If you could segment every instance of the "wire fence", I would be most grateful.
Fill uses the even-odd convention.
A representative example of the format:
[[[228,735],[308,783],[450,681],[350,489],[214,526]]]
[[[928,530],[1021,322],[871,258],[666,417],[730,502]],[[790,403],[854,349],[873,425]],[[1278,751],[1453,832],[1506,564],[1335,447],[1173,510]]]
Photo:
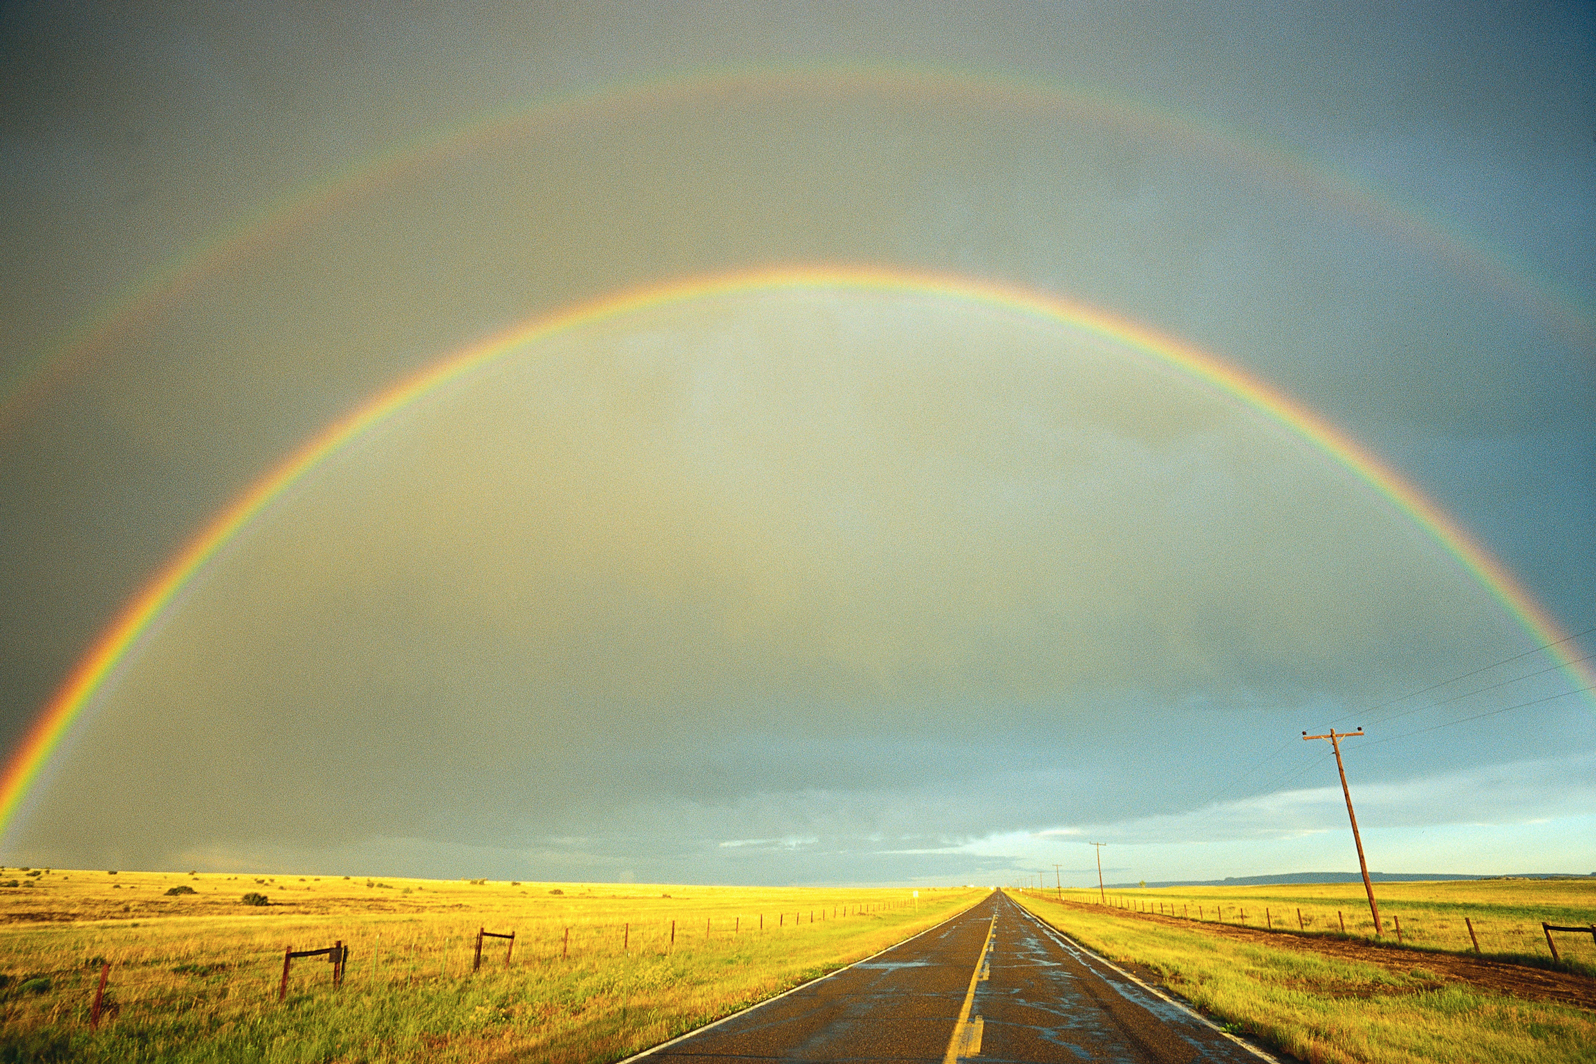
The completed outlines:
[[[1296,901],[1266,902],[1173,896],[1153,897],[1119,894],[1106,895],[1106,902],[1095,891],[1069,898],[1071,902],[1107,906],[1128,912],[1210,924],[1222,924],[1283,933],[1344,936],[1351,938],[1379,938],[1388,943],[1418,948],[1513,957],[1539,957],[1555,961],[1574,960],[1596,967],[1596,924],[1563,924],[1472,914],[1460,911],[1401,911],[1381,902],[1384,935],[1377,936],[1368,908]],[[1027,895],[1049,901],[1064,901],[1065,893],[1026,887]]]
[[[0,974],[0,1027],[27,1016],[31,1026],[85,1025],[99,1027],[160,1013],[166,1018],[275,1007],[281,999],[291,1004],[352,989],[393,992],[479,977],[509,976],[536,978],[578,965],[594,966],[674,957],[689,960],[713,954],[723,961],[781,937],[837,928],[838,923],[911,907],[913,902],[840,903],[749,914],[713,913],[643,921],[534,918],[490,930],[479,921],[417,922],[412,926],[328,928],[316,934],[328,941],[308,941],[312,932],[296,927],[300,940],[280,945],[207,944],[200,930],[197,942],[125,948],[114,959],[96,954],[41,964],[42,956],[25,959],[22,969]],[[481,939],[503,938],[515,935],[510,951],[481,950]]]

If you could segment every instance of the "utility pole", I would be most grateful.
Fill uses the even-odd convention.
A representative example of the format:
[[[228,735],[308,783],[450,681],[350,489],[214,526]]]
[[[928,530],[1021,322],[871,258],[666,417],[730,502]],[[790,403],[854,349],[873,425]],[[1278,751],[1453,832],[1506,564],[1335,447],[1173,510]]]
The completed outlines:
[[[1339,749],[1339,737],[1359,737],[1363,735],[1363,730],[1360,725],[1355,732],[1338,733],[1332,728],[1331,732],[1325,735],[1309,736],[1304,730],[1302,734],[1304,741],[1328,739],[1332,744],[1345,797],[1361,871],[1372,914],[1377,936],[1381,936],[1383,930],[1366,863],[1341,756]]]
[[[1106,893],[1103,885],[1103,881],[1101,865],[1101,849],[1106,843],[1095,843],[1088,843],[1097,848],[1097,863],[1099,875],[1100,887],[1100,899],[1101,903],[1106,905]]]
[[[1055,862],[1056,884],[1059,902],[1062,902],[1061,881],[1060,865]]]

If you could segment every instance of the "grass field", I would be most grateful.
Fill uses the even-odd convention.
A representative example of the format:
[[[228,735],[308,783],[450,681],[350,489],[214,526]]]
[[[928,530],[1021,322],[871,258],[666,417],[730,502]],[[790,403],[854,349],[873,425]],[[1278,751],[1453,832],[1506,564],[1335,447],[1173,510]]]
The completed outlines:
[[[1441,943],[1458,952],[1471,947],[1461,919],[1466,915],[1495,935],[1480,942],[1483,951],[1534,956],[1514,926],[1531,922],[1538,936],[1541,921],[1584,925],[1596,921],[1596,893],[1587,881],[1485,881],[1389,885],[1377,892],[1383,914],[1399,915],[1434,950],[1382,950],[1379,964],[1218,934],[1195,921],[1199,904],[1211,922],[1213,905],[1223,906],[1226,922],[1237,922],[1244,907],[1251,926],[1263,927],[1265,907],[1276,921],[1289,914],[1294,931],[1298,906],[1309,929],[1341,940],[1336,914],[1363,900],[1362,885],[1131,891],[1109,895],[1109,902],[1179,916],[1188,905],[1193,923],[1148,920],[1096,904],[1097,892],[1062,892],[1069,905],[1042,891],[1010,892],[1027,908],[1109,959],[1148,967],[1189,1000],[1230,1027],[1313,1064],[1413,1064],[1417,1062],[1545,1062],[1596,1061],[1596,1015],[1586,1009],[1493,993],[1446,977],[1437,970]],[[1590,935],[1579,948],[1590,954]],[[1572,948],[1580,936],[1563,936]],[[1542,939],[1540,954],[1551,964]]]
[[[1596,921],[1596,878],[1556,880],[1476,880],[1375,884],[1375,893],[1387,937],[1417,947],[1456,951],[1471,950],[1470,922],[1482,954],[1552,959],[1540,924],[1588,926]],[[1109,890],[1107,902],[1187,918],[1322,933],[1350,935],[1374,936],[1374,925],[1362,883],[1337,884]],[[1558,934],[1555,939],[1560,957],[1586,964],[1596,975],[1596,939],[1588,934]],[[1098,902],[1098,890],[1063,890],[1062,896],[1084,902]]]
[[[985,890],[922,891],[918,901],[906,890],[823,890],[405,880],[55,870],[33,875],[5,870],[0,890],[0,1061],[108,1061],[612,1061],[871,953],[975,904]],[[331,987],[332,967],[321,959],[292,962],[286,1002],[277,1002],[285,951],[330,947],[338,939],[353,949],[342,990]],[[472,972],[478,929],[516,935],[509,965],[504,940],[488,939],[480,972]],[[90,1030],[90,1007],[104,962],[112,964],[99,1029]],[[269,907],[242,904],[249,892],[268,895]]]

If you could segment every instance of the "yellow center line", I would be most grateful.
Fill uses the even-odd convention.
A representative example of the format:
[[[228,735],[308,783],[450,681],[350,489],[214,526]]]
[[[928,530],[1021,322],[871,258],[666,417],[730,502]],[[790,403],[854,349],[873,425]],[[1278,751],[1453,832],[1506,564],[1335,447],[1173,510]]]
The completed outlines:
[[[986,960],[994,936],[997,914],[994,910],[989,930],[974,969],[969,986],[942,1064],[956,1064],[961,1056],[973,1056],[979,1053],[983,1023],[980,1017],[971,1020],[970,1015],[977,986],[989,971]]]

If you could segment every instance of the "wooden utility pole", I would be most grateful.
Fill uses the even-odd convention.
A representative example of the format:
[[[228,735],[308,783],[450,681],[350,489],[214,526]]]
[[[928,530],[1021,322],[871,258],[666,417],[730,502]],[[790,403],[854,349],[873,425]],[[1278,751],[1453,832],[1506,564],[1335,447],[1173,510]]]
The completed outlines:
[[[1062,902],[1061,881],[1061,877],[1060,864],[1055,863],[1056,883],[1056,887],[1059,901]]]
[[[1361,737],[1364,731],[1360,725],[1355,732],[1338,733],[1333,730],[1325,735],[1309,736],[1305,731],[1301,733],[1305,741],[1328,739],[1332,744],[1345,797],[1362,876],[1371,910],[1377,937],[1382,935],[1382,926],[1366,863],[1341,756],[1339,749],[1339,737]]]
[[[1100,887],[1100,899],[1101,903],[1106,905],[1106,894],[1104,889],[1101,865],[1101,849],[1106,843],[1095,843],[1088,843],[1097,848],[1097,863],[1099,875]]]

